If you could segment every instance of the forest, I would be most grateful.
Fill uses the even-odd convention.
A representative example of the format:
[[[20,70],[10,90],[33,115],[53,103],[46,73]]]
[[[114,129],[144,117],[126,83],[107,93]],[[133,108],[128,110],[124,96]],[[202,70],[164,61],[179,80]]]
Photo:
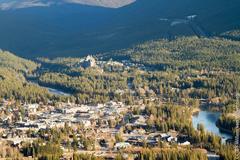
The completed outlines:
[[[137,153],[135,159],[164,159],[168,160],[177,159],[188,159],[205,160],[207,155],[195,150],[192,155],[192,149],[198,148],[217,153],[223,159],[233,159],[233,154],[232,145],[224,144],[221,143],[221,138],[211,133],[207,132],[202,124],[198,125],[197,129],[193,128],[191,117],[194,111],[202,109],[221,112],[222,114],[216,124],[221,129],[230,132],[234,135],[236,131],[234,129],[236,125],[235,121],[234,105],[236,102],[236,95],[240,90],[240,43],[229,39],[217,38],[182,37],[171,41],[167,40],[159,40],[147,42],[128,49],[107,53],[101,54],[94,56],[97,62],[95,66],[85,68],[80,65],[81,58],[55,58],[51,59],[40,57],[34,60],[28,60],[18,57],[11,53],[4,51],[0,51],[0,98],[7,100],[11,99],[23,103],[30,103],[57,104],[54,102],[65,102],[68,100],[73,103],[78,104],[92,105],[101,104],[111,101],[122,102],[126,105],[138,106],[140,104],[145,106],[145,108],[136,107],[129,112],[134,116],[141,115],[147,117],[145,130],[148,132],[167,132],[174,130],[180,134],[186,136],[194,148],[187,148],[177,153],[176,144],[171,144],[172,150],[163,150],[159,153],[145,143],[142,151]],[[84,159],[99,159],[92,155],[86,155],[75,153],[80,142],[84,150],[91,151],[95,149],[95,145],[94,139],[90,137],[79,128],[73,131],[68,125],[61,129],[55,129],[42,130],[37,133],[39,135],[38,139],[31,144],[27,143],[23,144],[23,149],[19,152],[12,150],[16,155],[31,156],[40,159],[59,159],[63,153],[60,146],[63,145],[70,150],[74,151],[72,158],[77,160]],[[48,87],[60,90],[70,94],[70,96],[61,96],[50,93],[48,89],[43,87]],[[124,122],[115,119],[109,127],[116,128]],[[124,134],[132,132],[135,128],[127,126],[122,128]],[[123,141],[120,133],[115,138],[115,143]],[[159,143],[158,148],[165,149],[166,147],[164,143]],[[123,159],[121,153],[115,159]],[[74,136],[75,132],[81,136]],[[118,63],[114,63],[116,59]]]
[[[218,70],[239,71],[240,67],[240,54],[239,56],[240,48],[240,44],[238,41],[234,41],[221,38],[210,38],[188,37],[181,37],[171,41],[162,39],[161,40],[149,41],[143,44],[137,45],[131,48],[113,52],[103,54],[106,58],[113,57],[116,59],[129,59],[134,62],[138,63],[142,63],[150,66],[155,69],[160,69],[165,70],[171,68],[176,70],[189,69],[189,68],[201,70],[201,69],[214,70]]]

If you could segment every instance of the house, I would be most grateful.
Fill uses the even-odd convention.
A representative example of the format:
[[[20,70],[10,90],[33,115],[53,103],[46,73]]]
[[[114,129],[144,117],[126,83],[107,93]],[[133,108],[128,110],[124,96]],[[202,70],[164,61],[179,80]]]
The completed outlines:
[[[26,110],[29,114],[32,113],[36,113],[39,106],[38,104],[29,104],[24,106]]]
[[[183,146],[187,146],[192,144],[188,141],[181,143],[179,145]]]
[[[77,112],[80,112],[85,113],[89,112],[90,108],[91,107],[84,105],[80,105],[82,106],[77,108]]]
[[[144,144],[144,140],[145,142],[146,138],[144,135],[131,135],[129,136],[125,135],[125,137],[128,137],[126,142],[132,145],[137,146],[143,146]]]
[[[138,134],[142,135],[146,133],[147,132],[143,129],[141,128],[139,129],[135,129],[130,133],[133,134]]]
[[[170,137],[167,138],[167,141],[170,142],[177,142],[177,138],[175,137],[170,136]]]
[[[22,140],[18,139],[16,139],[12,140],[12,142],[13,144],[11,145],[15,146],[19,146],[21,144]]]
[[[156,138],[150,137],[147,139],[147,145],[153,147],[157,146],[158,144],[158,140]]]
[[[160,134],[161,139],[166,139],[171,136],[167,135],[169,134],[164,133]]]
[[[122,67],[124,66],[124,64],[120,62],[109,60],[107,63],[107,65],[113,66]]]
[[[114,147],[115,150],[125,149],[129,147],[131,147],[130,143],[126,142],[118,142],[120,143],[116,143]]]
[[[86,127],[91,127],[91,123],[90,120],[82,120],[82,124],[84,125],[84,127],[88,128]]]
[[[179,143],[181,143],[185,142],[189,140],[189,136],[187,135],[179,135],[177,136],[178,142]]]
[[[85,128],[87,128],[91,127],[91,121],[86,119],[75,119],[77,120],[73,120],[72,123],[78,124],[82,124]]]
[[[134,125],[141,125],[145,126],[146,124],[146,118],[145,117],[141,115],[138,115],[133,117],[135,119],[133,120],[134,122],[133,121]]]

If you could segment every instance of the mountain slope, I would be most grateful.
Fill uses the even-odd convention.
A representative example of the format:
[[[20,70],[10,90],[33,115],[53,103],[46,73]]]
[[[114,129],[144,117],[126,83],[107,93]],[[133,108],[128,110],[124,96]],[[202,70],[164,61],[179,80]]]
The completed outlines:
[[[166,70],[167,68],[180,69],[180,70],[189,68],[213,70],[223,70],[240,71],[240,41],[234,41],[218,38],[209,38],[187,37],[182,37],[172,41],[162,40],[150,41],[130,48],[118,51],[107,53],[100,55],[102,58],[102,55],[106,59],[114,58],[115,59],[123,59],[130,60],[136,63],[141,63],[154,68],[155,69],[159,68],[160,69]]]
[[[12,98],[13,98],[30,102],[34,102],[41,101],[45,99],[50,95],[47,89],[43,88],[31,83],[28,83],[24,75],[26,75],[36,69],[37,65],[37,64],[29,60],[18,57],[11,53],[3,51],[0,50],[0,99],[3,98],[7,99]]]
[[[80,4],[84,5],[99,6],[113,8],[118,8],[129,4],[134,2],[136,0],[20,0],[22,1],[16,0],[0,0],[0,9],[3,10],[18,9],[36,7],[48,7],[52,5],[60,5],[66,3]]]
[[[77,5],[73,3],[66,3],[59,5],[52,5],[48,7],[44,7],[30,8],[15,10],[0,11],[0,22],[1,20],[0,33],[1,37],[0,42],[0,48],[11,51],[18,54],[23,57],[27,57],[34,58],[38,56],[46,56],[50,57],[63,56],[80,56],[88,54],[92,54],[129,47],[135,44],[149,40],[162,38],[173,39],[177,36],[184,36],[196,35],[200,37],[218,36],[220,34],[227,31],[240,28],[240,2],[237,0],[228,1],[224,0],[166,0],[137,0],[136,2],[126,6],[117,9],[82,5]],[[83,1],[74,1],[81,3],[87,2],[90,3],[92,1],[87,0]],[[114,1],[100,1],[109,4]]]
[[[9,68],[14,70],[17,71],[26,72],[24,73],[30,72],[36,69],[37,68],[37,64],[29,60],[24,59],[16,56],[13,54],[9,52],[3,51],[0,50],[0,67]]]
[[[113,8],[117,8],[122,7],[124,6],[132,3],[136,1],[134,0],[65,0],[65,2],[71,3],[75,3],[87,5],[98,6]]]

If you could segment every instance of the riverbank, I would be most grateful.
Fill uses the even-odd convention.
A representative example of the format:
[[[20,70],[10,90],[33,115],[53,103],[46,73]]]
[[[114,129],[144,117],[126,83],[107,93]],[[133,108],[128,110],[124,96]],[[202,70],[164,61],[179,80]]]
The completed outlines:
[[[210,132],[222,138],[222,142],[224,143],[227,139],[232,139],[232,134],[227,132],[223,132],[216,124],[216,123],[219,118],[221,114],[220,112],[205,111],[198,109],[200,110],[196,109],[192,112],[196,114],[193,114],[192,119],[193,126],[196,130],[198,126],[198,124],[203,124],[205,131]]]
[[[199,113],[201,110],[200,108],[193,108],[192,111],[192,116]]]
[[[232,134],[233,136],[233,131],[222,127],[216,124],[216,125],[219,129],[220,131],[225,133]]]
[[[28,78],[27,80],[28,82],[39,86],[48,90],[49,92],[50,93],[55,95],[64,96],[71,96],[71,94],[69,93],[67,93],[61,90],[54,88],[53,88],[39,84],[37,80],[32,79]]]
[[[214,112],[218,113],[221,111],[217,110],[213,109],[214,110],[206,110],[206,108],[204,109],[199,108],[196,108],[192,109],[192,116],[196,115],[200,112],[203,111]],[[217,123],[215,123],[217,127],[218,127],[221,132],[229,134],[233,134],[233,131],[222,127],[216,122]]]
[[[216,124],[219,128],[221,131],[233,134],[236,126],[236,122],[237,116],[238,113],[226,113],[228,114],[223,114],[219,119]]]

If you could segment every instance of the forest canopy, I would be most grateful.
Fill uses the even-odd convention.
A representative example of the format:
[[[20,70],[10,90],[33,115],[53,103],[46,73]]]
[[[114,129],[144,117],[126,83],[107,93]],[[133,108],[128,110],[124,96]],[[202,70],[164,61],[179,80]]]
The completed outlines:
[[[13,54],[9,52],[0,50],[0,67],[4,67],[13,69],[17,71],[25,72],[25,73],[34,71],[38,66],[37,64],[32,61],[16,56]]]
[[[126,59],[130,59],[131,61],[160,68],[161,69],[171,68],[176,69],[192,68],[196,69],[223,70],[240,71],[240,42],[225,39],[217,38],[209,38],[187,37],[182,37],[171,41],[167,40],[162,40],[150,41],[133,47],[129,49],[103,54],[106,58],[113,57],[117,59],[122,58]]]

